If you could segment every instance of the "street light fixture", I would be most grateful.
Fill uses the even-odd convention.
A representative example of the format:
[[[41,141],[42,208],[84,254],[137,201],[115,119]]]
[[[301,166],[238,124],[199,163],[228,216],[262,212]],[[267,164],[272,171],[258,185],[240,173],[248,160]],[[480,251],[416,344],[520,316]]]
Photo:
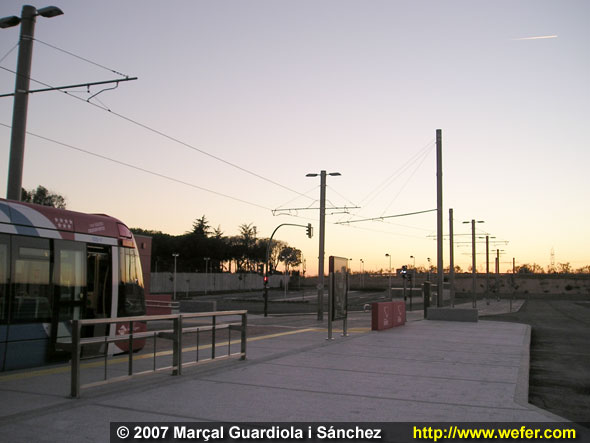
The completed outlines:
[[[29,5],[23,5],[21,17],[11,16],[0,19],[0,28],[6,28],[21,25],[15,87],[12,128],[7,189],[7,199],[21,201],[21,195],[27,115],[32,56],[35,23],[37,15],[48,18],[62,15],[64,11],[54,6],[45,7],[38,10],[34,7]]]
[[[388,295],[390,299],[391,300],[392,300],[391,287],[391,272],[392,268],[391,261],[391,256],[388,252],[384,255],[387,257],[389,257],[389,267],[388,286]]]
[[[325,244],[325,213],[326,191],[326,175],[334,176],[338,176],[342,175],[338,172],[327,173],[324,169],[319,174],[315,173],[310,173],[306,174],[306,177],[316,177],[319,175],[321,180],[320,185],[320,199],[319,244],[318,269],[318,274],[317,299],[318,307],[317,320],[322,321],[323,319],[323,303],[324,281],[324,266]]]

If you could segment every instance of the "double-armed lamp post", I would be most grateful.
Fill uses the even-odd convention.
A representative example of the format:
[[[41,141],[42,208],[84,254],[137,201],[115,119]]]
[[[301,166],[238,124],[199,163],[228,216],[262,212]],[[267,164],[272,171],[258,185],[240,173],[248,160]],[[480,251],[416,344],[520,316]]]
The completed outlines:
[[[23,5],[21,17],[12,16],[0,18],[0,28],[6,28],[21,25],[14,99],[13,116],[7,190],[7,199],[21,201],[21,195],[27,115],[32,56],[35,23],[37,15],[48,18],[63,15],[62,9],[52,6],[39,9],[29,5]]]
[[[315,173],[310,173],[306,174],[306,177],[316,177],[319,175],[321,180],[320,185],[320,209],[319,232],[319,246],[318,269],[318,283],[317,287],[318,293],[318,307],[317,320],[323,320],[323,304],[324,282],[324,267],[325,245],[325,219],[326,197],[326,179],[327,175],[332,176],[338,176],[342,175],[338,172],[327,173],[324,169],[319,174]]]

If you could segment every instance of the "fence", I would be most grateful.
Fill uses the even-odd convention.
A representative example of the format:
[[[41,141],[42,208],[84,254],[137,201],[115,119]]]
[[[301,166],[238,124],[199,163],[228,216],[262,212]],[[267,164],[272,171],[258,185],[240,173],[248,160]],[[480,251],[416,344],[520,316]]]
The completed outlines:
[[[81,389],[124,380],[134,376],[163,371],[171,371],[173,375],[181,375],[183,367],[196,365],[223,358],[238,357],[242,360],[246,359],[247,321],[247,311],[243,310],[227,311],[187,314],[163,315],[100,319],[72,320],[72,343],[58,343],[59,349],[71,351],[71,397],[79,398]],[[80,377],[82,347],[86,345],[104,345],[104,377],[101,381],[80,385]],[[108,379],[107,375],[108,357],[108,343],[126,343],[129,351],[127,375]],[[144,340],[153,338],[153,367],[148,370],[134,373],[133,369],[134,357],[134,340]],[[121,335],[81,338],[82,327],[86,326],[109,325],[111,324],[126,324],[130,333]],[[157,368],[156,363],[157,348],[156,343],[157,338],[172,340],[172,366]],[[183,363],[182,352],[183,335],[190,333],[196,334],[196,357],[195,361]],[[211,331],[211,358],[199,359],[199,344],[200,332]],[[165,321],[172,322],[172,328],[161,329],[143,332],[134,332],[134,323],[146,323],[156,321]],[[216,332],[220,329],[228,329],[227,355],[216,356]],[[240,331],[240,352],[231,353],[231,331]],[[187,327],[183,327],[183,321],[211,317],[211,324]],[[241,323],[237,325],[231,323],[217,324],[217,317],[241,316]]]

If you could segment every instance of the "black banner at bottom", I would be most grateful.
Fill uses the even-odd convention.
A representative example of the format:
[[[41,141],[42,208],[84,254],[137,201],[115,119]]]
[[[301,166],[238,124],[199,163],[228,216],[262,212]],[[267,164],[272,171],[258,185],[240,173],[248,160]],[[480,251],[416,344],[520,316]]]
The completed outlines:
[[[286,423],[241,423],[187,422],[112,422],[110,426],[110,443],[129,442],[201,442],[222,443],[245,442],[327,442],[331,443],[344,442],[374,442],[378,443],[427,442],[491,441],[498,442],[512,442],[545,440],[549,441],[570,440],[583,442],[590,441],[590,423],[484,423],[370,423],[366,422],[352,423]]]

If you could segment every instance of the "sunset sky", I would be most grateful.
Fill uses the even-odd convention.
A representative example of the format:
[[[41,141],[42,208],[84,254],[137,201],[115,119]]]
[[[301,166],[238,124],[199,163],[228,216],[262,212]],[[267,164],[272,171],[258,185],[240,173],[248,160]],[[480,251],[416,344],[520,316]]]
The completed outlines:
[[[590,264],[590,145],[589,141],[590,101],[590,3],[586,1],[465,1],[325,0],[163,1],[139,0],[87,2],[55,0],[51,3],[65,11],[61,17],[36,19],[31,89],[133,77],[139,80],[120,83],[116,89],[95,94],[113,85],[30,95],[23,184],[27,189],[42,185],[66,197],[69,210],[108,213],[131,226],[177,234],[190,230],[194,219],[204,216],[227,235],[236,235],[242,223],[257,225],[259,237],[268,237],[279,223],[313,224],[316,235],[308,240],[303,228],[283,227],[275,237],[303,250],[308,274],[317,273],[319,178],[305,177],[307,173],[340,172],[341,176],[328,177],[327,200],[326,254],[352,258],[352,269],[386,269],[390,252],[394,269],[404,264],[427,265],[427,256],[436,264],[436,213],[347,224],[338,223],[428,210],[436,208],[435,132],[443,130],[444,232],[448,234],[448,208],[455,209],[456,263],[465,269],[471,264],[470,225],[461,222],[478,219],[478,236],[493,235],[492,250],[501,249],[501,270],[533,261],[546,268],[554,251],[555,263],[570,262],[575,269]],[[0,30],[0,94],[14,92],[19,27]],[[5,96],[0,102],[0,194],[5,197],[13,100]],[[0,3],[0,16],[20,15],[23,2],[10,0]],[[444,261],[448,265],[449,244],[445,236]],[[477,252],[486,251],[483,238]]]

